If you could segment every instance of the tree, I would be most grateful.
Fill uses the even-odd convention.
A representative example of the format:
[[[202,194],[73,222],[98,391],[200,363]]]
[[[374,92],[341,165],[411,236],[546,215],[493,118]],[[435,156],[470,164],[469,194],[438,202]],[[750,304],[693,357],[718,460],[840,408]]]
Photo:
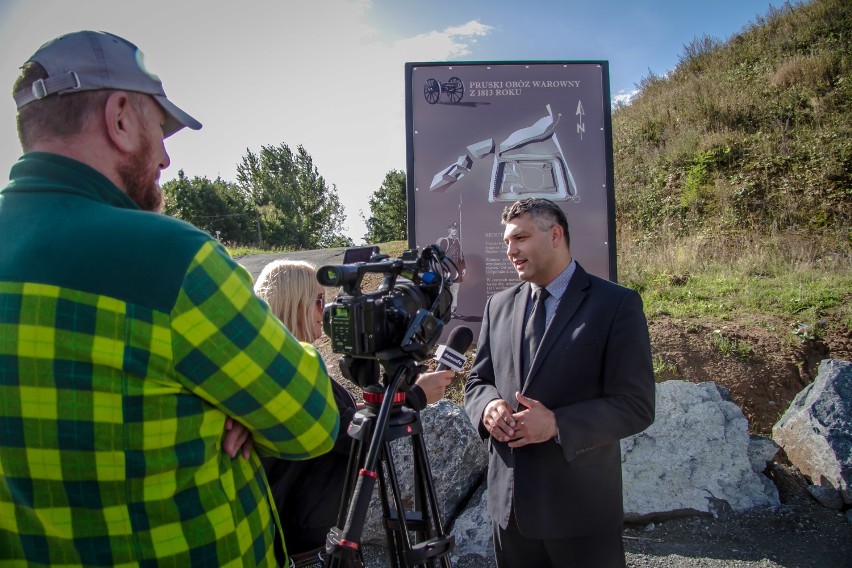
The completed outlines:
[[[398,170],[393,170],[387,173],[381,186],[369,199],[370,211],[370,218],[364,220],[368,230],[363,239],[368,243],[380,243],[397,240],[404,240],[407,236],[407,221],[406,174]],[[361,213],[362,219],[365,214]]]
[[[176,179],[164,183],[162,187],[164,196],[164,212],[169,215],[184,220],[213,235],[219,234],[220,241],[234,243],[244,243],[252,240],[251,230],[252,210],[247,204],[244,196],[235,185],[218,178],[214,181],[199,176],[189,180],[182,169]]]
[[[295,153],[285,144],[276,147],[263,145],[257,154],[248,151],[237,168],[237,181],[247,200],[253,208],[257,226],[258,240],[268,245],[298,249],[313,249],[334,246],[349,246],[353,242],[342,233],[346,217],[335,186],[329,187],[314,165],[311,157],[300,144]]]

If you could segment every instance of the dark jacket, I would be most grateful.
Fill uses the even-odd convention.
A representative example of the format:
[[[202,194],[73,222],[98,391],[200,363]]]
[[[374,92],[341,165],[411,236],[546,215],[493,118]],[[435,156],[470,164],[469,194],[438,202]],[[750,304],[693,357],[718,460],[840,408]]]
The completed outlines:
[[[654,420],[655,389],[648,330],[638,293],[587,273],[578,265],[533,360],[528,377],[521,388],[521,354],[525,308],[532,288],[526,282],[493,295],[487,303],[475,360],[465,390],[465,409],[473,424],[489,445],[488,504],[493,520],[505,528],[512,510],[521,533],[531,539],[557,539],[620,531],[623,521],[620,440],[646,429]],[[517,412],[518,404],[514,392],[519,391],[555,412],[560,442],[552,440],[515,449],[490,437],[481,420],[485,408],[492,399],[505,399]]]
[[[288,554],[298,554],[324,545],[329,529],[336,524],[352,441],[346,431],[357,409],[354,397],[341,385],[332,379],[333,394],[340,414],[340,430],[333,449],[327,454],[305,461],[290,461],[267,457],[262,460],[280,519]]]

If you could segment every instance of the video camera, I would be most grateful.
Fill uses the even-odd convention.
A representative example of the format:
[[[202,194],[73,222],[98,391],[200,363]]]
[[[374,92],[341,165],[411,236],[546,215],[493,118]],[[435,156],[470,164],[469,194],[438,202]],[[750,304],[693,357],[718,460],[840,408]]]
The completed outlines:
[[[403,356],[408,356],[417,361],[423,361],[441,334],[443,325],[451,319],[452,294],[450,288],[458,272],[438,245],[430,245],[419,252],[415,249],[405,251],[400,258],[391,259],[386,255],[375,253],[368,261],[320,267],[317,272],[317,281],[326,286],[341,287],[341,291],[335,300],[326,306],[323,313],[323,325],[326,335],[330,338],[332,350],[350,357],[387,361]],[[374,292],[362,292],[361,287],[364,276],[369,273],[383,273],[383,281]]]

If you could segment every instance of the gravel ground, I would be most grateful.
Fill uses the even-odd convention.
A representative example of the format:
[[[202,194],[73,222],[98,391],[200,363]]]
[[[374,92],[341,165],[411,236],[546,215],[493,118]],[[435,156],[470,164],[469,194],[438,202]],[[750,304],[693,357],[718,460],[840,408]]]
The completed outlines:
[[[852,564],[852,525],[842,513],[830,512],[831,519],[803,518],[797,508],[784,506],[778,511],[752,512],[722,521],[702,518],[693,518],[670,521],[642,529],[625,529],[624,540],[628,567],[657,568],[779,568],[849,568]],[[365,565],[370,568],[390,568],[386,549],[376,546],[366,546]],[[496,568],[493,559],[474,556],[452,559],[455,568]]]
[[[800,495],[775,509],[753,509],[740,514],[730,513],[717,519],[706,517],[687,517],[640,526],[625,527],[624,540],[628,567],[657,568],[779,568],[852,568],[852,515],[824,508],[806,496]],[[376,546],[365,546],[365,563],[368,568],[390,568],[386,549]],[[494,560],[473,556],[452,559],[454,568],[495,568]]]

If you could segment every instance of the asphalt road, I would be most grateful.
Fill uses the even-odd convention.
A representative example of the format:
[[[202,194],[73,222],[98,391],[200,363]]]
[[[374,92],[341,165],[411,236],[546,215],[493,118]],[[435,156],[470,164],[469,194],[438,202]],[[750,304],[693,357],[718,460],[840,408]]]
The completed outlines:
[[[251,273],[253,280],[256,281],[264,266],[270,262],[280,259],[301,260],[310,262],[318,268],[325,265],[342,263],[346,247],[332,248],[317,250],[288,252],[239,256],[233,258],[234,260],[244,267]]]

